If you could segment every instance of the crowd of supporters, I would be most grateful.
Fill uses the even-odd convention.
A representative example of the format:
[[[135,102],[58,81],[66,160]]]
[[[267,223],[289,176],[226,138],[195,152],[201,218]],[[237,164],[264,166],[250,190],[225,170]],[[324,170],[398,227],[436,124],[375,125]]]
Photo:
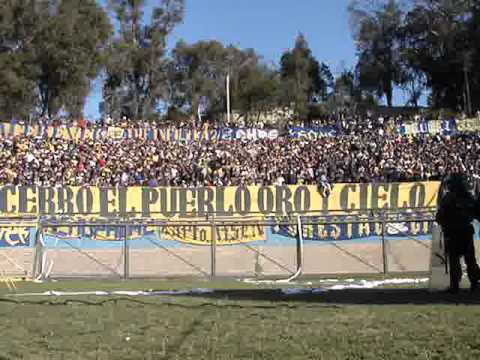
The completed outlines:
[[[377,121],[371,124],[366,123],[337,137],[328,137],[312,140],[284,137],[251,141],[197,141],[185,143],[169,141],[133,139],[116,139],[85,140],[80,142],[64,139],[50,139],[20,136],[13,137],[5,136],[0,139],[0,184],[51,186],[74,185],[119,186],[192,186],[314,184],[323,179],[333,182],[380,182],[438,180],[447,172],[460,171],[479,174],[480,170],[480,135],[474,134],[453,136],[427,135],[412,137],[386,131],[384,124]]]

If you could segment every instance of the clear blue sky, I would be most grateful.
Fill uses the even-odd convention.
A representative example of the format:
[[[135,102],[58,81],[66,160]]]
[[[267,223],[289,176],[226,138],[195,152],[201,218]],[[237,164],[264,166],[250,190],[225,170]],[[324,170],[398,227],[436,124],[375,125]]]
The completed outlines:
[[[296,36],[300,31],[304,34],[316,58],[328,64],[335,75],[345,68],[351,68],[356,62],[355,47],[351,34],[347,9],[350,0],[186,0],[186,12],[183,24],[179,25],[169,40],[169,48],[173,47],[178,40],[182,39],[190,43],[200,40],[215,39],[227,44],[233,44],[243,48],[253,48],[268,62],[278,62],[282,53],[293,46]],[[85,115],[89,118],[98,118],[98,103],[101,97],[101,83],[97,81],[85,108]],[[146,0],[150,7],[160,0]]]

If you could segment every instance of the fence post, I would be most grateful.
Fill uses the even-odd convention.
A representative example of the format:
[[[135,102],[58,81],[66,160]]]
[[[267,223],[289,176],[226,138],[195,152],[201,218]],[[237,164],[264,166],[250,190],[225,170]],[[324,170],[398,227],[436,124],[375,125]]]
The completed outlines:
[[[34,248],[34,255],[33,266],[32,277],[35,279],[39,277],[44,272],[43,265],[43,256],[44,248],[41,241],[42,227],[41,222],[42,221],[38,220],[34,240],[35,241]]]
[[[129,250],[128,237],[129,227],[127,223],[124,227],[125,234],[124,237],[124,280],[127,280],[129,277]]]
[[[387,254],[385,234],[386,228],[385,214],[383,214],[382,217],[382,227],[381,225],[382,231],[382,247],[383,267],[383,271],[384,275],[387,275],[388,273],[388,254]]]
[[[212,280],[214,280],[216,276],[216,255],[217,235],[215,221],[215,217],[212,217],[212,232],[211,253],[211,273],[210,275]]]

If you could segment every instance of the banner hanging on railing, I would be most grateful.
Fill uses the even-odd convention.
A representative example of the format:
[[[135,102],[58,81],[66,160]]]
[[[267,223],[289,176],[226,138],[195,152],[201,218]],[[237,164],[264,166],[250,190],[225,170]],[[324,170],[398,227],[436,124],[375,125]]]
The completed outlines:
[[[315,140],[326,137],[334,137],[339,134],[338,130],[336,126],[322,126],[318,127],[293,127],[289,128],[289,137],[294,138],[302,139]]]
[[[281,136],[279,130],[275,129],[243,128],[236,128],[224,127],[214,128],[207,125],[199,128],[178,128],[170,126],[164,127],[105,127],[95,126],[89,127],[69,126],[65,125],[55,126],[38,124],[34,125],[22,124],[13,121],[9,123],[0,123],[0,136],[28,136],[48,138],[59,138],[74,141],[95,141],[106,138],[117,139],[136,139],[181,142],[199,141],[203,140],[214,141],[222,140],[226,141],[243,140],[275,139]],[[451,119],[447,120],[421,120],[417,122],[406,122],[397,125],[397,133],[404,135],[438,134],[447,135],[452,135],[469,132],[480,131],[480,118],[460,120]],[[336,126],[301,127],[290,127],[286,136],[293,138],[314,140],[324,137],[333,137],[341,135]]]
[[[452,118],[451,119],[439,120],[422,120],[418,122],[400,123],[402,124],[397,125],[397,133],[404,135],[439,134],[447,136],[472,132],[480,132],[480,118],[475,118],[459,120]]]
[[[435,182],[420,182],[416,183],[372,184],[335,184],[329,197],[322,196],[316,186],[303,186],[176,188],[155,188],[143,187],[115,188],[79,187],[61,187],[57,188],[0,186],[0,218],[13,217],[20,219],[24,217],[46,216],[56,219],[64,217],[73,218],[78,222],[94,222],[99,218],[108,225],[94,226],[51,227],[51,236],[74,237],[88,236],[101,240],[112,240],[116,239],[114,226],[109,229],[108,220],[136,218],[166,220],[162,231],[166,239],[195,244],[210,244],[213,236],[211,225],[205,226],[206,218],[228,222],[227,226],[217,226],[217,241],[219,245],[265,240],[268,235],[264,226],[257,226],[255,222],[268,222],[274,229],[277,221],[291,214],[302,215],[307,221],[312,240],[340,240],[367,237],[373,230],[366,231],[365,224],[350,225],[347,218],[352,219],[352,214],[358,219],[364,219],[369,222],[373,211],[412,211],[416,209],[435,208],[439,184]],[[136,238],[152,234],[157,230],[133,227],[131,235]],[[338,217],[335,226],[321,224],[324,216]],[[414,230],[408,230],[406,234],[415,234]],[[0,245],[7,246],[8,242],[2,241]],[[273,235],[283,233],[274,230]],[[283,232],[287,237],[290,232]],[[175,222],[183,224],[177,226]]]
[[[279,137],[279,131],[276,129],[267,129],[245,128],[222,128],[218,130],[218,140],[253,140],[268,139],[273,140]]]
[[[431,220],[418,219],[418,221],[402,221],[387,223],[383,224],[380,219],[366,216],[352,222],[352,217],[342,216],[335,217],[335,223],[325,223],[323,218],[313,216],[304,218],[303,234],[304,240],[319,241],[334,241],[357,240],[366,239],[379,240],[384,232],[385,237],[394,237],[399,238],[424,236],[432,233],[433,223]],[[295,237],[297,230],[294,226],[286,226],[282,225],[274,229],[274,233],[282,236],[291,237]]]

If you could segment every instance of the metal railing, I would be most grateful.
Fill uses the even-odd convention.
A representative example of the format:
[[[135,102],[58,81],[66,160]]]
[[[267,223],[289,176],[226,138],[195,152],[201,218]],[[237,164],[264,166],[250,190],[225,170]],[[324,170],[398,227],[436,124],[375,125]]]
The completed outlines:
[[[425,209],[421,211],[396,212],[382,211],[361,214],[351,212],[344,215],[336,214],[314,216],[310,215],[291,214],[280,217],[259,217],[254,215],[240,219],[215,218],[212,214],[205,219],[189,221],[185,220],[170,221],[138,218],[97,219],[93,221],[80,221],[74,218],[43,217],[38,219],[34,248],[35,254],[32,273],[36,277],[48,276],[57,277],[100,276],[124,278],[151,277],[199,276],[211,279],[232,275],[233,262],[239,270],[232,277],[271,277],[285,281],[292,281],[303,275],[322,276],[344,274],[361,274],[424,273],[428,272],[430,250],[429,235],[425,233],[422,239],[399,228],[398,223],[409,224],[421,223],[433,226],[433,209]],[[241,239],[233,244],[226,245],[218,239],[219,228],[226,226],[256,226],[270,229],[275,226],[293,229],[287,236],[277,240],[267,239],[253,241]],[[116,228],[112,249],[86,249],[73,238],[55,237],[55,228]],[[160,235],[165,228],[193,227],[211,228],[211,238],[202,245],[187,244],[174,239],[141,237],[132,239],[133,229],[141,227],[158,229],[155,233]],[[381,230],[367,237],[363,236],[343,241],[319,241],[304,235],[309,227],[342,226],[350,225],[377,226]],[[257,273],[252,271],[252,261],[263,262],[269,270]],[[69,273],[68,265],[74,266],[77,260],[82,271]],[[59,262],[64,269],[56,273]],[[336,262],[341,260],[345,268],[341,268]],[[398,236],[390,235],[393,228]],[[136,247],[141,241],[143,248]],[[141,262],[150,263],[149,268]],[[88,268],[96,269],[90,274]],[[169,263],[173,269],[166,269]],[[401,245],[399,239],[406,240]],[[55,240],[44,241],[49,237]],[[51,266],[50,261],[57,262]]]

